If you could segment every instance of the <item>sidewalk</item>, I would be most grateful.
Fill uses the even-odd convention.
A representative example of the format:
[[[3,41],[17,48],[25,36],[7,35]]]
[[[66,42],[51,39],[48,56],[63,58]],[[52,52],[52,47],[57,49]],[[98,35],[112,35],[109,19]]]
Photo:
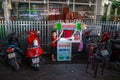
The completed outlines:
[[[98,71],[98,75],[96,79],[94,78],[93,77],[93,71],[90,70],[92,69],[89,69],[89,73],[86,73],[85,70],[86,65],[84,64],[45,64],[41,65],[41,67],[40,71],[34,71],[27,66],[22,67],[24,66],[22,66],[19,72],[15,72],[13,71],[9,68],[4,65],[0,64],[0,80],[119,80],[120,78],[120,72],[116,72],[111,70],[112,71],[108,70],[105,70],[103,77]]]
[[[85,72],[86,65],[86,61],[81,58],[77,57],[76,56],[73,62],[51,62],[49,57],[47,61],[50,61],[45,64],[41,64],[41,68],[40,71],[35,71],[30,68],[30,66],[26,65],[21,65],[20,70],[21,71],[16,72],[12,71],[12,69],[7,65],[1,62],[0,63],[0,80],[120,80],[120,72],[106,69],[104,71],[104,75],[102,76],[100,72],[101,68],[99,68],[97,78],[93,78],[93,72],[90,65],[90,68],[89,66],[88,73]],[[76,62],[75,60],[76,58]]]

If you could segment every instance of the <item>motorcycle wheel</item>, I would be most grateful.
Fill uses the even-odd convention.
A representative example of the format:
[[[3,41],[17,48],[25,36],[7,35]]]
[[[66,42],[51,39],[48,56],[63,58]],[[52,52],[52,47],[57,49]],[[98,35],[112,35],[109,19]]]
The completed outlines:
[[[0,52],[0,61],[4,61],[8,58],[7,57],[3,52]]]
[[[19,70],[19,65],[17,61],[15,61],[15,63],[14,70],[17,71]]]
[[[17,61],[13,60],[12,61],[11,63],[14,70],[17,71],[19,70],[19,65]]]
[[[34,64],[33,66],[35,70],[39,71],[40,69],[40,64],[38,63],[39,64]]]

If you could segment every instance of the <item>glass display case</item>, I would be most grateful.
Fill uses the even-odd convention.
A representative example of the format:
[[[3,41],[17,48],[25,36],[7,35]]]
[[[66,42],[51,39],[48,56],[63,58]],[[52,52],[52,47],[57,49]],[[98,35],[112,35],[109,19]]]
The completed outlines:
[[[83,19],[93,19],[95,18],[96,0],[18,0],[20,1],[16,0],[13,0],[12,3],[13,4],[17,2],[18,2],[18,8],[16,13],[19,19],[34,20],[39,20],[48,19],[48,16],[51,15],[55,15],[55,17],[58,17],[64,15],[63,13],[63,9],[64,7],[68,7],[70,12],[72,13],[73,12],[78,12],[78,18],[81,17],[83,17]],[[15,7],[17,6],[13,7],[13,8],[17,8]],[[14,13],[13,11],[12,13]]]
[[[47,12],[45,11],[47,11],[45,6],[43,5],[45,4],[35,4],[31,3],[29,8],[29,4],[27,3],[20,3],[18,7],[18,11],[19,19],[30,20],[41,20],[45,18],[45,15],[47,15]]]

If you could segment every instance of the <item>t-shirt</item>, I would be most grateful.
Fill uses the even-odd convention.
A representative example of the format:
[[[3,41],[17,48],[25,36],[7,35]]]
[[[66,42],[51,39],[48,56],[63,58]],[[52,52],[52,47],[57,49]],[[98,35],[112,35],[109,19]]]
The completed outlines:
[[[52,42],[52,47],[56,47],[57,45],[57,41],[53,43]],[[58,38],[57,37],[53,37],[52,35],[52,41],[54,41]]]
[[[72,30],[64,30],[64,37],[67,38],[71,37],[72,35]]]

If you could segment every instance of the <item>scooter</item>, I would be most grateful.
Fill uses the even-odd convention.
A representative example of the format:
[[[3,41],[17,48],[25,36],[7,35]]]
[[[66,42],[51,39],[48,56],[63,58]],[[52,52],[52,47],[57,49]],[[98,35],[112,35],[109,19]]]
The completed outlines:
[[[7,53],[7,60],[9,64],[13,67],[15,71],[18,71],[19,69],[19,63],[17,57],[17,53],[15,52],[15,48],[11,46],[9,46],[6,51]]]
[[[89,30],[83,33],[85,34],[81,35],[83,36],[83,40],[79,45],[78,51],[81,52],[86,53],[87,56],[87,49],[86,51],[87,45],[91,42],[90,33],[92,32],[92,28],[91,30]]]
[[[31,65],[34,69],[39,70],[40,68],[41,56],[43,53],[43,51],[40,45],[40,43],[37,32],[35,31],[29,31],[27,32],[29,36],[28,38],[28,42],[27,55],[28,59],[29,58]]]
[[[4,48],[4,51],[7,58],[6,60],[11,67],[16,71],[18,71],[20,67],[19,68],[19,64],[20,64],[22,59],[21,54],[22,53],[24,52],[19,48],[18,43],[19,45],[18,40],[18,39],[19,38],[15,37],[15,33],[10,33],[7,37],[7,43]]]
[[[0,44],[0,61],[4,61],[5,57],[3,51],[3,44]]]
[[[111,38],[112,33],[110,32],[107,32],[103,33],[103,34],[101,38],[98,42],[90,42],[87,46],[86,50],[88,55],[88,62],[86,68],[86,73],[88,68],[88,67],[90,63],[92,64],[92,68],[94,71],[94,77],[98,76],[97,75],[98,63],[102,63],[102,73],[103,75],[103,71],[106,65],[108,67],[109,60],[111,53],[110,45],[108,43]]]
[[[96,42],[91,42],[87,45],[86,50],[88,54],[88,57],[91,57],[91,55],[94,56],[92,55],[97,53],[97,55],[100,55],[98,56],[103,57],[107,55],[107,57],[109,57],[111,53],[111,48],[109,42],[109,41],[111,38],[112,33],[110,32],[104,32],[100,40]],[[109,54],[108,55],[108,53],[109,53]]]

